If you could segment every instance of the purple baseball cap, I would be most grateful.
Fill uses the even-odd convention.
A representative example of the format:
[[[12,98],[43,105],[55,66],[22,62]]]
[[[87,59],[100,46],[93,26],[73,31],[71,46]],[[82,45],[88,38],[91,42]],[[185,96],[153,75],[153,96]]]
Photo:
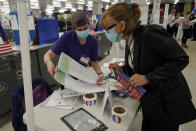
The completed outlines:
[[[73,13],[71,19],[71,23],[73,28],[78,27],[85,25],[89,23],[89,17],[88,19],[87,14],[81,11],[80,11]]]

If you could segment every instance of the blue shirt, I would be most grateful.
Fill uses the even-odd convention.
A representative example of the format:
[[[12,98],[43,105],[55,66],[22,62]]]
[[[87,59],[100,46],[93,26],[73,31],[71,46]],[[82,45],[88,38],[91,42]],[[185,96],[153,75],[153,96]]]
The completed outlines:
[[[98,47],[96,39],[94,38],[90,35],[87,38],[87,40],[85,44],[83,45],[80,44],[75,31],[72,30],[72,31],[65,32],[56,42],[51,48],[51,49],[56,55],[60,55],[62,52],[66,54],[75,60],[79,63],[83,65],[85,65],[84,64],[80,62],[80,58],[83,57],[88,58],[86,57],[90,58],[90,60],[94,62],[98,60]]]

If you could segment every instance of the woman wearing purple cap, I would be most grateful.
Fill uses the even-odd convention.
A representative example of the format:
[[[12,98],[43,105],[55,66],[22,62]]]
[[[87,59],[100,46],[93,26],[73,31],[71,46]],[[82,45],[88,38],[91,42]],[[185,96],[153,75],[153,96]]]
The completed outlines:
[[[48,71],[53,78],[56,71],[55,67],[52,61],[52,60],[56,55],[60,55],[62,52],[66,54],[84,66],[88,66],[88,63],[91,62],[92,66],[97,74],[98,74],[98,78],[96,82],[98,83],[102,82],[104,77],[98,62],[98,48],[97,41],[90,35],[89,34],[89,20],[84,12],[79,11],[72,14],[71,22],[73,30],[64,33],[56,42],[46,54],[45,53],[44,60],[45,64],[47,65]]]
[[[126,47],[125,58],[125,66],[120,67],[116,64],[111,64],[110,68],[117,72],[120,70],[129,75],[130,79],[128,85],[132,85],[133,87],[137,87],[141,86],[145,88],[146,92],[140,100],[140,105],[142,110],[143,118],[142,127],[142,131],[178,131],[180,125],[196,119],[196,111],[194,106],[191,100],[192,97],[187,83],[181,71],[187,66],[189,62],[189,58],[187,55],[177,42],[166,30],[161,27],[157,25],[148,25],[144,26],[140,25],[140,20],[141,12],[139,8],[138,4],[132,3],[123,3],[119,2],[111,6],[106,10],[104,12],[101,19],[101,25],[103,29],[105,29],[106,36],[110,41],[115,42],[119,41],[123,39],[127,41]],[[126,88],[127,85],[122,85]]]

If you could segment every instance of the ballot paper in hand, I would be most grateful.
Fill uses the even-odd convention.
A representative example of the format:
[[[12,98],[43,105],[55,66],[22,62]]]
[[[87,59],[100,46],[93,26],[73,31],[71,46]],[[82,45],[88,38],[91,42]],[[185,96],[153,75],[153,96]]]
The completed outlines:
[[[78,92],[84,94],[92,93],[105,92],[106,88],[106,83],[101,84],[99,85],[95,84],[87,83],[83,81],[77,80],[66,74],[65,73],[64,86],[67,88],[75,92]],[[116,90],[115,86],[114,88],[110,89],[112,90]]]
[[[88,83],[96,83],[96,81],[98,77],[94,70],[90,70],[90,69],[85,67],[77,62],[67,55],[63,53],[62,52],[58,63],[58,68],[65,73],[70,74],[70,75],[75,77],[78,78],[78,79]]]
[[[58,68],[57,66],[56,70],[58,71],[55,72],[54,79],[62,85],[64,85],[64,81],[65,73],[59,69]]]

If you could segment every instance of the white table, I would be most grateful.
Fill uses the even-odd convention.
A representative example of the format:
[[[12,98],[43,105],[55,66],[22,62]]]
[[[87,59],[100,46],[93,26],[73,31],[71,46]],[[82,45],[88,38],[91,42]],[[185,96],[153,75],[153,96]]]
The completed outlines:
[[[108,131],[128,131],[132,122],[134,119],[137,113],[139,105],[140,102],[137,100],[130,97],[124,98],[119,97],[115,95],[112,95],[113,101],[113,105],[122,105],[127,107],[128,111],[127,117],[125,122],[119,125],[112,122],[111,115],[111,107],[110,109],[108,105],[104,113],[104,115],[101,115],[101,109],[102,105],[103,95],[98,95],[98,98],[97,103],[95,107],[86,107],[83,103],[82,96],[76,104],[73,110],[57,109],[54,107],[49,108],[40,106],[40,104],[35,107],[34,108],[34,115],[36,130],[39,131],[70,131],[70,128],[66,125],[64,123],[60,118],[72,112],[73,111],[78,109],[82,107],[83,108],[85,109],[101,121],[109,128]],[[26,122],[26,112],[23,117],[23,120],[25,124]]]
[[[36,130],[39,131],[70,131],[70,128],[66,125],[64,123],[60,118],[82,107],[101,121],[109,128],[108,131],[130,131],[130,126],[137,114],[139,105],[140,103],[139,101],[135,99],[130,97],[124,98],[119,97],[115,95],[112,95],[113,102],[113,106],[117,105],[121,105],[127,107],[128,111],[126,121],[121,124],[116,124],[112,122],[111,113],[111,108],[106,108],[106,109],[103,116],[101,113],[101,111],[103,99],[103,95],[98,95],[98,98],[97,103],[95,107],[86,107],[83,103],[82,97],[81,96],[79,100],[75,105],[73,110],[58,109],[54,107],[49,108],[41,106],[40,106],[42,103],[34,107],[34,115]],[[101,66],[105,62],[107,62],[111,60],[113,56],[108,56],[100,62]],[[110,72],[108,68],[103,68],[102,66],[102,71],[106,74]],[[25,124],[26,122],[26,112],[23,117],[23,120]],[[105,106],[108,107],[110,106]]]

